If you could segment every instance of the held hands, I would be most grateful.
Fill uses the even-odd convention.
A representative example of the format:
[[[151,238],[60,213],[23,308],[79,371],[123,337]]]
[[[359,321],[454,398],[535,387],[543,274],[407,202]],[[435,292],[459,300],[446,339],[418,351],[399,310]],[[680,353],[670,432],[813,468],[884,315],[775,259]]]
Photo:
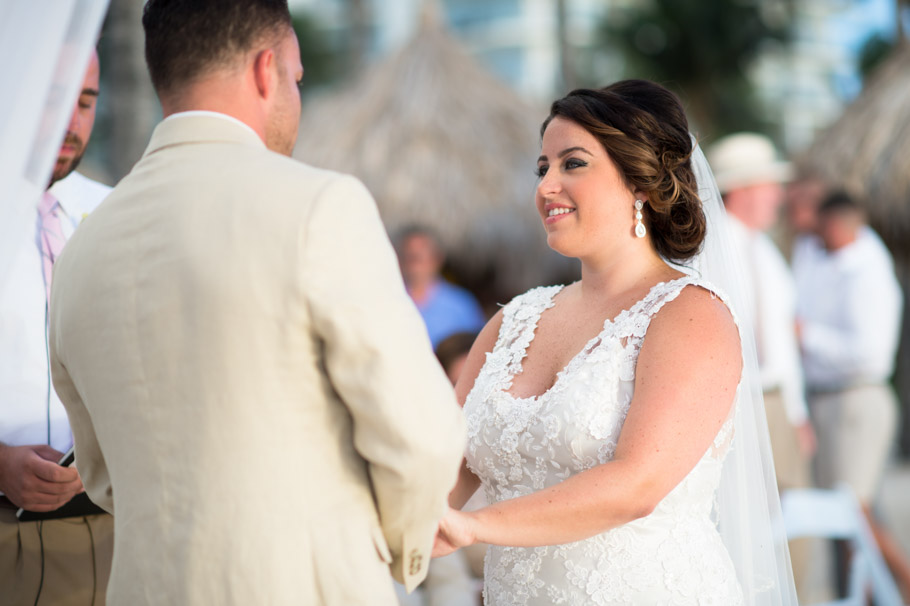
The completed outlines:
[[[55,510],[84,490],[78,471],[73,467],[62,467],[56,463],[64,455],[49,446],[43,445],[13,446],[0,445],[0,489],[13,504],[30,511],[43,512]]]
[[[470,514],[449,507],[447,514],[440,520],[431,557],[440,557],[450,554],[458,549],[475,543],[476,539],[474,517]]]

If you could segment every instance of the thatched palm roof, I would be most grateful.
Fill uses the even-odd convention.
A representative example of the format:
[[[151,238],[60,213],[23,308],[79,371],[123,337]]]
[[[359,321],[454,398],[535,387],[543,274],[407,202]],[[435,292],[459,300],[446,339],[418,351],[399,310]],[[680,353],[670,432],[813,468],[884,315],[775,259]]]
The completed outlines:
[[[513,293],[548,280],[554,268],[565,269],[565,264],[546,248],[544,234],[533,205],[536,158],[539,153],[538,127],[546,113],[531,109],[518,95],[479,66],[435,20],[427,20],[413,40],[394,56],[379,65],[369,67],[360,79],[344,90],[315,100],[304,107],[295,157],[313,165],[351,173],[362,179],[375,197],[387,229],[392,234],[405,225],[422,224],[435,229],[443,241],[452,268],[464,282],[476,282],[495,274],[499,293]]]
[[[843,188],[865,202],[871,223],[881,234],[897,257],[910,262],[910,44],[904,42],[873,75],[861,94],[845,111],[841,117],[815,140],[802,162],[811,171],[816,173],[831,186]]]

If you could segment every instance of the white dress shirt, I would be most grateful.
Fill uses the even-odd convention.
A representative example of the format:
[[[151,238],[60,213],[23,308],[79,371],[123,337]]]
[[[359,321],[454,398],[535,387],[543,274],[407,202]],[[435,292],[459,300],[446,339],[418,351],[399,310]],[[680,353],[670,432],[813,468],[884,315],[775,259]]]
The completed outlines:
[[[0,442],[10,445],[48,444],[62,453],[72,447],[72,437],[64,408],[51,386],[47,352],[47,334],[46,295],[38,235],[39,223],[36,209],[34,228],[22,234],[7,282],[0,293]],[[65,238],[69,238],[81,220],[101,202],[112,189],[74,172],[53,185],[50,191],[59,200],[61,225]]]
[[[780,251],[767,235],[749,228],[732,215],[728,215],[730,220],[730,231],[734,244],[740,251],[743,262],[745,296],[748,307],[745,311],[753,326],[758,352],[762,386],[765,391],[780,390],[788,419],[793,426],[800,426],[808,420],[808,414],[804,391],[804,384],[795,329],[796,307],[796,291],[793,277]]]
[[[888,380],[893,372],[899,337],[903,298],[894,270],[892,257],[877,234],[871,228],[863,227],[854,242],[839,250],[828,253],[819,238],[812,236],[800,237],[794,249],[793,264],[798,290],[798,314],[802,327],[802,350],[807,382],[813,390],[834,390],[855,385],[883,383]]]

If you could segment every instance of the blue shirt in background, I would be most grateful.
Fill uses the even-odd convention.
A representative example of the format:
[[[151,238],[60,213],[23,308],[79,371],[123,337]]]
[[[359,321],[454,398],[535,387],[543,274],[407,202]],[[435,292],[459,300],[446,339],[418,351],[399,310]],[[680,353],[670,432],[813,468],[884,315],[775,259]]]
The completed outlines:
[[[426,325],[434,350],[442,340],[451,335],[460,332],[479,332],[485,324],[486,319],[480,306],[471,293],[464,289],[440,279],[432,288],[428,297],[421,303],[417,304],[418,309]]]

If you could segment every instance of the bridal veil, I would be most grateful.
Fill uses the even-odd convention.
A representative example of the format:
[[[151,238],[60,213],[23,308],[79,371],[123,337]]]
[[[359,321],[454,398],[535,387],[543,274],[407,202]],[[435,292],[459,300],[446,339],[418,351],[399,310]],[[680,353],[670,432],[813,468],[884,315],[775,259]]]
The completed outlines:
[[[707,221],[707,232],[702,251],[686,265],[724,292],[739,324],[744,360],[743,378],[735,410],[733,443],[725,459],[715,510],[719,531],[736,568],[747,606],[798,606],[771,452],[753,330],[749,319],[740,310],[748,309],[741,261],[732,242],[722,199],[707,161],[700,147],[693,141],[692,167],[696,176],[699,194]]]
[[[11,1],[0,3],[0,73],[4,86],[0,99],[0,260],[9,260],[20,240],[19,234],[34,227],[38,201],[46,188],[83,80],[92,49],[95,45],[108,5],[108,0],[43,0],[39,2]],[[0,263],[0,289],[4,288],[11,263],[4,261]]]

